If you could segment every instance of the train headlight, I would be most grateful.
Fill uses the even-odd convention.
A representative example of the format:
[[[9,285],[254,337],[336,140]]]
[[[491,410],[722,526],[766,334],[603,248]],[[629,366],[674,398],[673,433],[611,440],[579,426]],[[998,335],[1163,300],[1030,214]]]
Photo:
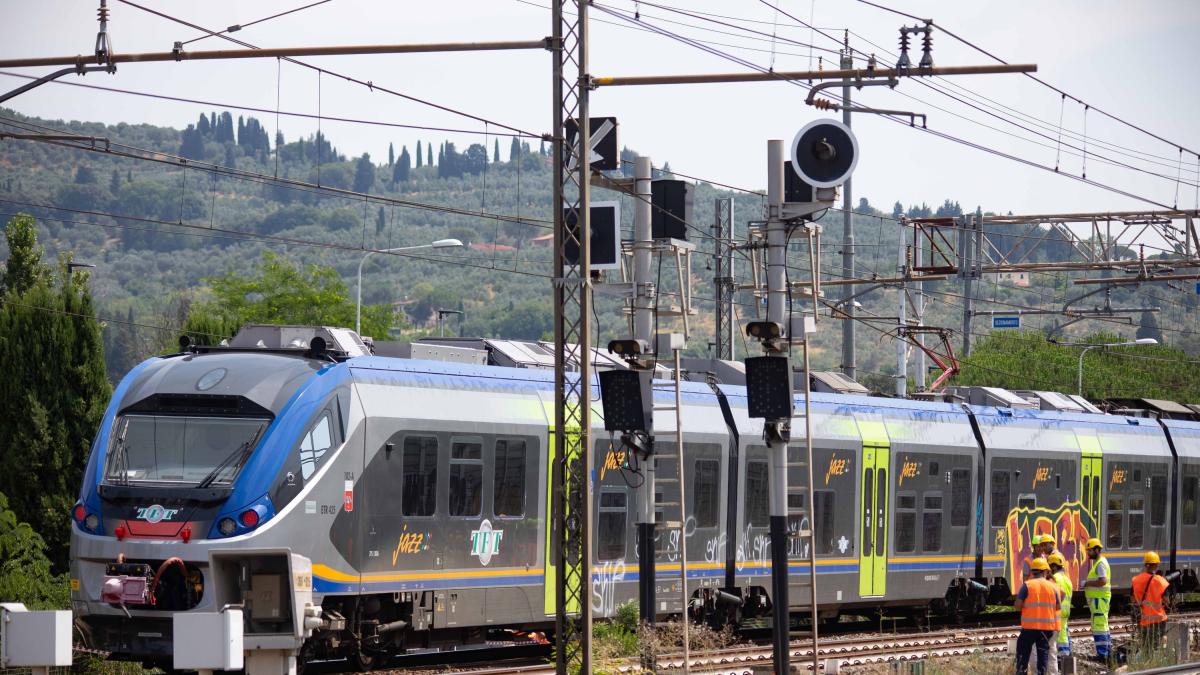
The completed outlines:
[[[83,522],[85,528],[91,531],[97,531],[99,524],[99,520],[97,514],[87,514]]]
[[[237,526],[234,520],[228,517],[220,520],[218,527],[221,534],[225,536],[231,536],[235,531]]]

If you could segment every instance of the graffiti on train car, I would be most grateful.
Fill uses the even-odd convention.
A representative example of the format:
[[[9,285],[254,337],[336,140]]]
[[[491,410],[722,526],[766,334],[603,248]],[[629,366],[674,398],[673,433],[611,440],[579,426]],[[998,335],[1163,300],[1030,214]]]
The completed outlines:
[[[1058,550],[1066,560],[1068,576],[1077,581],[1087,568],[1087,556],[1083,544],[1098,532],[1098,528],[1091,514],[1077,501],[1063,503],[1055,509],[1040,507],[1011,509],[1008,515],[1005,529],[997,531],[997,551],[1005,555],[1006,564],[1005,571],[1011,581],[1016,582],[1022,578],[1025,566],[1032,555],[1031,540],[1034,535],[1050,534],[1054,537]]]

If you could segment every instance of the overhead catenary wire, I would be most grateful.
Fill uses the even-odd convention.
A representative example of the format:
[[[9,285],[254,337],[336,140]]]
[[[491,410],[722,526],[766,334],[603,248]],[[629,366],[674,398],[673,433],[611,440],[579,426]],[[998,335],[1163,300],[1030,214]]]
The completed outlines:
[[[325,4],[333,0],[316,0],[318,1],[301,6],[242,24],[236,24],[215,33],[194,38],[180,43],[181,46],[204,40],[210,37],[220,36],[227,33],[235,32],[278,18],[296,13],[316,6]]]
[[[377,84],[372,81],[365,81],[290,57],[282,57],[289,62],[366,87],[372,92],[379,91],[446,112],[480,122],[488,122],[495,126],[528,136],[536,137],[541,135],[493,120],[492,120],[449,106],[441,104]],[[249,49],[260,49],[255,45],[217,32],[128,0],[117,0],[117,1],[159,17],[225,40]]]

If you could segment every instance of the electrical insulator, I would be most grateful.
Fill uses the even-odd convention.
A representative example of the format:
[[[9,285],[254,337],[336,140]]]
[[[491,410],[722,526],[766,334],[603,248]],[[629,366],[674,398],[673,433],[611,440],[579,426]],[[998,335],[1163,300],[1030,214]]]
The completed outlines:
[[[900,28],[900,54],[896,64],[896,69],[899,70],[909,68],[911,64],[908,53],[909,41],[908,31],[907,27]]]
[[[924,30],[922,41],[923,53],[920,65],[921,68],[933,68],[933,62],[931,54],[932,46],[932,27],[927,25]]]

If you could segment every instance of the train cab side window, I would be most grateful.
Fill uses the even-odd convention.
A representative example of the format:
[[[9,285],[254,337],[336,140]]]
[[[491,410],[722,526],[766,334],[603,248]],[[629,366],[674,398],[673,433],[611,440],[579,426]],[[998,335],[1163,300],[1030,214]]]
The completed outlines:
[[[1129,497],[1128,532],[1128,548],[1133,549],[1137,549],[1142,547],[1145,521],[1145,501],[1144,497],[1139,495]]]
[[[769,525],[769,496],[768,463],[764,461],[749,461],[747,465],[745,488],[745,497],[746,519],[748,526],[765,527]]]
[[[1017,505],[1019,509],[1034,510],[1037,506],[1037,499],[1036,494],[1022,494],[1018,496]]]
[[[895,549],[897,553],[910,553],[915,551],[916,545],[916,508],[917,498],[915,493],[897,493]]]
[[[941,542],[943,515],[942,508],[942,495],[938,493],[929,493],[924,496],[922,514],[923,546],[922,551],[927,552],[937,552],[941,550]]]
[[[1010,506],[1010,473],[1006,471],[992,471],[990,521],[992,527],[1005,527]]]
[[[1122,547],[1123,503],[1123,498],[1120,496],[1109,496],[1107,506],[1106,531],[1106,548],[1111,549],[1118,549]]]
[[[332,447],[331,421],[329,412],[327,410],[305,435],[300,443],[300,465],[302,478],[306,480],[313,474],[324,456]]]
[[[719,505],[718,486],[719,464],[718,460],[697,460],[694,467],[693,500],[693,508],[696,520],[696,526],[702,528],[717,527]]]
[[[964,527],[970,524],[971,502],[970,469],[963,469],[954,469],[951,473],[951,509],[950,526],[955,527]]]
[[[526,442],[522,440],[497,440],[495,448],[494,500],[493,509],[494,515],[501,517],[517,517],[524,516],[526,463]]]
[[[438,442],[436,437],[410,436],[404,439],[402,477],[402,513],[407,516],[433,516],[436,508],[437,464],[437,450]]]
[[[624,558],[625,550],[627,510],[627,494],[624,488],[606,488],[601,490],[598,514],[597,550],[596,555],[599,560],[616,560]]]
[[[476,517],[481,516],[483,477],[482,444],[478,441],[452,440],[449,473],[449,515],[454,516]]]
[[[1190,476],[1184,476],[1182,483],[1181,518],[1182,525],[1194,526],[1198,524],[1198,513],[1197,502],[1200,497],[1200,477]]]
[[[1166,519],[1167,480],[1165,475],[1153,475],[1150,480],[1150,527],[1161,527],[1165,525]]]

